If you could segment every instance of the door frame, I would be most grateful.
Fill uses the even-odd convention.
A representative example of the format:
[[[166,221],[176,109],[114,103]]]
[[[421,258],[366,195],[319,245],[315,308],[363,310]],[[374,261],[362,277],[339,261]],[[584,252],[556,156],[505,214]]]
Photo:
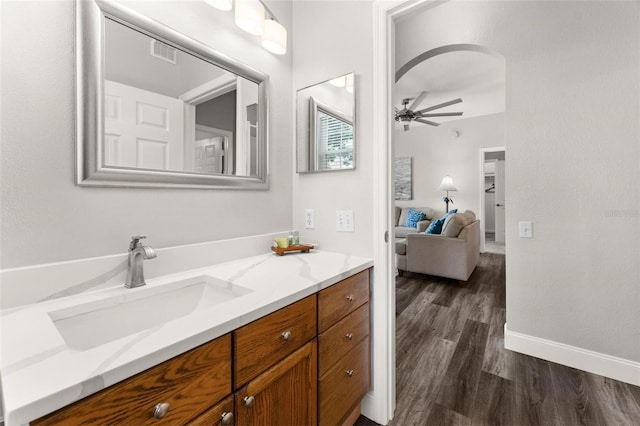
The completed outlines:
[[[485,153],[490,152],[499,152],[504,151],[506,155],[506,146],[496,146],[494,147],[490,147],[480,148],[479,153],[479,177],[478,181],[480,190],[479,191],[480,196],[479,207],[480,231],[480,252],[483,253],[486,251],[485,242],[485,185],[484,171]]]
[[[392,103],[395,86],[395,21],[419,8],[439,5],[442,0],[374,0],[373,7],[373,197],[374,264],[372,288],[372,377],[371,390],[362,402],[362,413],[367,417],[382,425],[386,425],[393,417],[396,403],[395,310],[395,283],[393,219],[394,202],[393,197],[393,115],[394,109]]]

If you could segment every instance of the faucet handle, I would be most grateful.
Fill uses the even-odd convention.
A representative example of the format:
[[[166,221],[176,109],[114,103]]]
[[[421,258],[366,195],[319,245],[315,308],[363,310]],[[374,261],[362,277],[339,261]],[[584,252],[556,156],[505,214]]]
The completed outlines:
[[[140,245],[140,241],[141,239],[145,239],[147,237],[144,235],[139,235],[138,236],[134,236],[130,237],[132,238],[131,242],[129,246],[129,249],[132,250],[139,246]]]

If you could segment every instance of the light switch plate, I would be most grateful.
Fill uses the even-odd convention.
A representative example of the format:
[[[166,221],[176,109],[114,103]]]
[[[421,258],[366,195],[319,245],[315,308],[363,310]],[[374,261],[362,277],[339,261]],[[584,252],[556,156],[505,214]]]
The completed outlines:
[[[354,216],[352,210],[336,210],[336,231],[341,232],[354,232]]]
[[[533,238],[532,226],[532,222],[528,221],[520,221],[519,224],[519,237],[522,238]]]
[[[305,229],[311,229],[315,228],[315,214],[313,209],[305,209],[305,214],[304,225]]]

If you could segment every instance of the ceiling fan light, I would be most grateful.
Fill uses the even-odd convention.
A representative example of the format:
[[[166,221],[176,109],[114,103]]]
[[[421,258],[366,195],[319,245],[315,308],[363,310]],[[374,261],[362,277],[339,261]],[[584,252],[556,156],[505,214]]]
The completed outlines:
[[[258,35],[262,35],[265,21],[264,17],[265,15],[265,10],[263,4],[258,0],[236,0],[235,15],[235,22],[238,27],[251,34]]]
[[[262,44],[265,49],[277,55],[282,55],[286,53],[287,39],[287,30],[277,21],[270,19],[264,22],[264,31],[262,37]]]
[[[232,0],[204,0],[207,4],[211,5],[211,6],[220,10],[228,11],[232,9]]]

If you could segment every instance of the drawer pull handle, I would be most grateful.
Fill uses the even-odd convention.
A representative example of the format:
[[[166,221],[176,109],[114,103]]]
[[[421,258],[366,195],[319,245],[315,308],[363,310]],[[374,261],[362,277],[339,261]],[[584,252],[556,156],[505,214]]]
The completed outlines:
[[[156,404],[154,413],[154,417],[158,419],[160,419],[164,417],[168,413],[170,406],[170,404],[165,402],[166,403],[162,403]]]
[[[353,333],[348,333],[344,336],[349,340],[352,340],[353,338]]]
[[[352,377],[354,373],[354,370],[350,369],[352,370],[347,370],[346,373],[349,377]]]
[[[231,425],[233,422],[233,413],[231,412],[223,412],[221,416],[221,424],[226,426],[227,425]]]
[[[290,331],[286,331],[282,333],[281,334],[284,340],[289,340],[291,337],[291,333]]]
[[[349,302],[353,302],[354,301],[354,297],[353,295],[348,295],[346,298]]]
[[[243,398],[244,402],[244,403],[247,408],[251,408],[253,405],[255,399],[254,396],[247,396]]]

